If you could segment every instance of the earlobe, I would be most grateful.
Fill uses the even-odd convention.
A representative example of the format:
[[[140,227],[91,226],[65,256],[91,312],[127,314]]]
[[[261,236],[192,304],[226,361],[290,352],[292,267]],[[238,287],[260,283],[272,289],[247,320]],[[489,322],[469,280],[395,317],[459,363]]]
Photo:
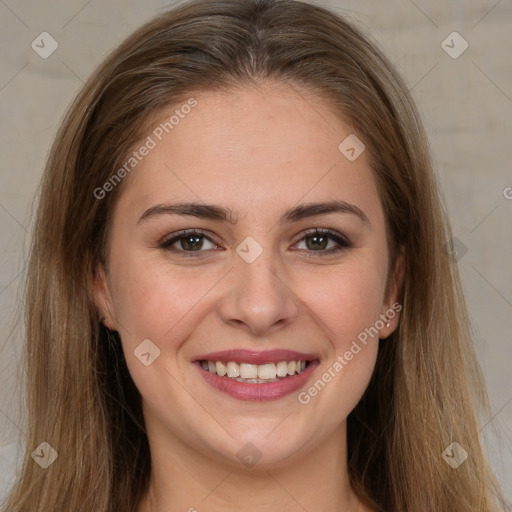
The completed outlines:
[[[111,294],[109,288],[105,271],[102,265],[99,265],[96,269],[91,283],[93,298],[99,314],[101,323],[110,330],[116,330],[115,314]]]

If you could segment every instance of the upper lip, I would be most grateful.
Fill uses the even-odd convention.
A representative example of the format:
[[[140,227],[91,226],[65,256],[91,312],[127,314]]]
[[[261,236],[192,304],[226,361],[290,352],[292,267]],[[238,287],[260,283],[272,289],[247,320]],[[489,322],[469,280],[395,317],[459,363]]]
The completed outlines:
[[[198,356],[193,360],[198,361],[204,360],[207,361],[220,361],[246,363],[260,365],[270,363],[276,363],[282,361],[311,361],[318,359],[318,355],[313,353],[305,353],[283,349],[278,349],[263,351],[259,351],[248,349],[234,349],[214,352]]]

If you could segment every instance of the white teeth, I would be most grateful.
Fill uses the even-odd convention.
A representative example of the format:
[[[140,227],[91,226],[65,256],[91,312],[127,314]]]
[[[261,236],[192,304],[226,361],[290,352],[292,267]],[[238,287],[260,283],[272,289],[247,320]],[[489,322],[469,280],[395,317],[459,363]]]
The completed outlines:
[[[306,367],[307,361],[281,361],[277,363],[268,363],[260,365],[245,363],[239,363],[231,361],[226,362],[222,361],[201,361],[201,365],[203,369],[220,376],[234,379],[240,382],[252,382],[256,383],[263,382],[273,382],[286,377],[301,373]]]
[[[225,376],[227,372],[227,370],[226,365],[219,361],[218,361],[214,364],[216,364],[216,373],[220,376]]]
[[[288,373],[287,363],[286,361],[282,361],[276,364],[276,372],[278,377],[286,377]]]
[[[237,362],[228,362],[227,365],[227,376],[232,378],[241,376],[240,375],[240,368]]]
[[[258,368],[258,378],[263,379],[275,379],[276,377],[276,368],[275,363],[270,363],[268,364],[259,365]]]
[[[245,363],[241,363],[240,366],[240,377],[246,379],[254,379],[258,377],[258,366],[256,365],[249,364]]]
[[[259,379],[257,378],[253,379],[249,379],[237,378],[233,380],[235,380],[239,382],[250,383],[267,383],[276,382],[280,380],[280,379],[277,378],[273,379]]]

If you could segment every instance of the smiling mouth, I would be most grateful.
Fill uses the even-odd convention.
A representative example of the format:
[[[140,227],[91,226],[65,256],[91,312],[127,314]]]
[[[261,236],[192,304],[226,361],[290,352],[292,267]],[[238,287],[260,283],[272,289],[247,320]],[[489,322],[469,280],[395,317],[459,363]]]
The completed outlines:
[[[248,383],[271,383],[287,379],[303,372],[310,365],[311,361],[301,360],[282,361],[275,363],[258,364],[242,363],[231,361],[214,361],[200,360],[199,362],[202,369],[212,374],[239,382]]]

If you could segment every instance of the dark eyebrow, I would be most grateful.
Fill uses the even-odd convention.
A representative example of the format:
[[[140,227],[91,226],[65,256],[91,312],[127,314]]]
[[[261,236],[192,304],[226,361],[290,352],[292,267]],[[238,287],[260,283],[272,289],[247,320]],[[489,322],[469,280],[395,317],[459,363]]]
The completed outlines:
[[[194,216],[203,219],[228,222],[231,224],[237,224],[237,215],[231,210],[217,205],[194,203],[176,203],[172,204],[158,204],[148,209],[142,214],[137,223],[154,216],[163,214],[172,215],[181,215]],[[364,222],[370,224],[369,220],[362,210],[356,206],[340,200],[328,202],[322,202],[302,204],[286,211],[279,220],[279,224],[295,222],[310,217],[335,213],[349,214],[354,215]]]

